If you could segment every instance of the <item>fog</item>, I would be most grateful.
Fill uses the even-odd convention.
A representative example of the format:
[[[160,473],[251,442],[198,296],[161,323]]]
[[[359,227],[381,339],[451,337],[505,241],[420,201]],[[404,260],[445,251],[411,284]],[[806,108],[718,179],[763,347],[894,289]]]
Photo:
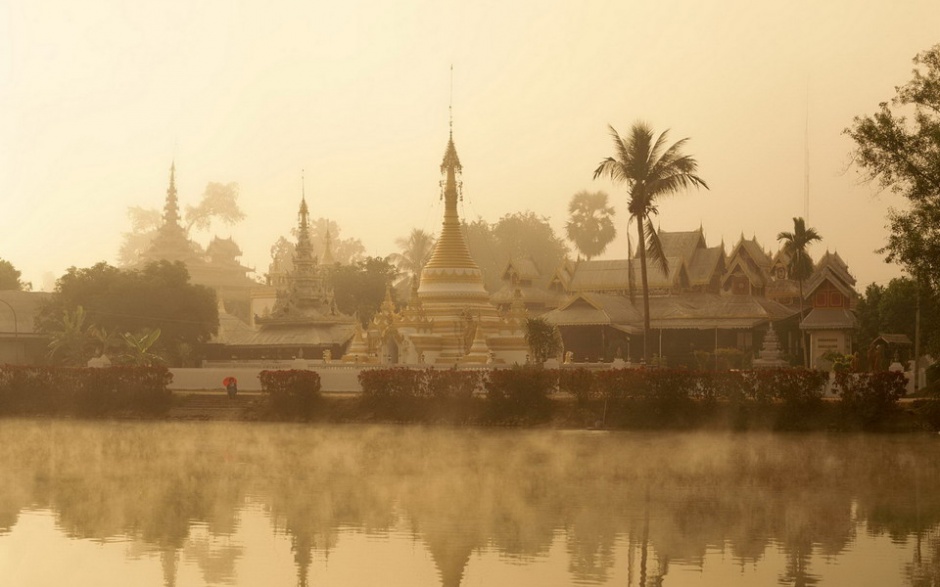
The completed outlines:
[[[115,0],[7,2],[0,13],[0,141],[4,146],[0,169],[0,256],[14,264],[37,289],[72,266],[86,267],[102,260],[115,262],[129,205],[162,209],[170,163],[175,160],[181,205],[195,204],[208,182],[238,182],[246,221],[218,235],[234,237],[244,252],[243,262],[264,273],[270,246],[293,227],[304,168],[312,215],[337,221],[345,237],[361,238],[369,255],[388,255],[412,227],[434,232],[440,228],[439,165],[447,139],[450,105],[457,148],[464,166],[463,216],[494,221],[506,213],[529,209],[548,218],[561,235],[569,198],[582,189],[609,191],[620,215],[626,213],[623,189],[591,178],[595,166],[611,152],[607,124],[623,131],[640,118],[688,143],[711,190],[678,195],[659,206],[663,230],[705,229],[708,244],[732,246],[742,234],[775,249],[777,232],[791,229],[793,216],[805,216],[825,239],[811,251],[837,250],[863,286],[900,274],[873,251],[885,243],[885,210],[902,201],[863,183],[849,163],[852,144],[842,133],[856,115],[870,114],[910,77],[912,57],[936,42],[940,14],[933,0],[861,3],[852,1],[765,3],[736,0],[714,4],[680,0],[651,4],[618,1],[424,2],[198,2],[175,0],[142,6]],[[609,249],[608,258],[626,255],[622,236]],[[212,234],[195,235],[204,245]]]
[[[53,512],[55,528],[76,548],[88,541],[129,544],[107,570],[109,576],[124,577],[122,568],[141,558],[161,562],[151,570],[169,585],[198,571],[197,584],[250,584],[259,571],[282,581],[316,584],[325,575],[344,585],[370,584],[356,569],[373,569],[385,584],[475,584],[484,576],[488,584],[630,584],[697,569],[701,585],[726,584],[724,574],[740,566],[736,584],[758,584],[760,576],[778,577],[783,583],[872,573],[870,566],[839,562],[881,537],[878,560],[900,560],[874,567],[888,585],[919,576],[940,577],[937,552],[940,497],[928,489],[940,483],[940,447],[932,437],[873,437],[702,433],[678,434],[463,429],[380,426],[307,427],[302,425],[93,422],[6,420],[0,430],[0,562],[18,552],[25,558],[6,572],[9,578],[35,577],[34,568],[69,560],[47,527],[41,553],[16,548],[36,529],[36,512]],[[554,583],[538,583],[539,568],[552,567]],[[272,535],[290,543],[278,550],[271,545]],[[405,547],[401,561],[384,553]],[[523,580],[512,583],[513,568]],[[107,559],[102,549],[94,559]]]

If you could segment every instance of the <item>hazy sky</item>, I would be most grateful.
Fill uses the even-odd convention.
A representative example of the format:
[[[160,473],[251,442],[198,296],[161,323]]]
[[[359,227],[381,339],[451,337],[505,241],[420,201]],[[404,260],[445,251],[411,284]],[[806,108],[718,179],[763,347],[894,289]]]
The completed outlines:
[[[490,220],[526,208],[547,217],[561,235],[571,195],[582,189],[608,191],[617,207],[620,233],[625,225],[624,189],[591,177],[598,163],[612,151],[607,124],[625,133],[638,118],[688,143],[711,190],[679,194],[660,205],[660,227],[665,230],[693,230],[703,224],[709,244],[733,245],[743,233],[776,250],[776,233],[792,229],[792,217],[804,214],[805,152],[809,150],[809,222],[825,239],[811,251],[838,250],[863,288],[901,274],[873,251],[884,244],[886,210],[904,201],[865,183],[849,164],[852,143],[842,132],[855,115],[870,114],[911,76],[913,55],[940,41],[940,8],[935,0],[860,2],[856,0],[725,1],[379,0],[267,2],[210,1],[0,1],[0,257],[11,261],[38,290],[49,272],[58,277],[69,267],[116,261],[129,206],[163,207],[170,163],[175,159],[181,204],[195,204],[208,182],[238,182],[246,222],[216,231],[239,242],[245,263],[265,272],[272,243],[295,225],[303,168],[312,215],[338,221],[344,237],[359,237],[370,255],[388,255],[412,227],[440,231],[439,167],[447,139],[452,64],[455,142],[464,167],[464,217]],[[619,236],[606,257],[625,256],[626,244]],[[212,235],[196,233],[193,238],[205,245]]]

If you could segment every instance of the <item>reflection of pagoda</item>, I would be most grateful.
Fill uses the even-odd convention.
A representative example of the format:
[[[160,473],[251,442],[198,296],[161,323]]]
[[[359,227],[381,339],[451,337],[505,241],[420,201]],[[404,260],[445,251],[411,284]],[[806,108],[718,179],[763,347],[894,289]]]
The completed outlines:
[[[235,301],[247,307],[249,289],[255,284],[246,274],[253,270],[240,264],[238,260],[242,252],[232,239],[214,238],[205,251],[198,245],[189,239],[186,231],[181,225],[175,178],[175,163],[170,168],[170,180],[164,208],[163,223],[157,231],[150,245],[140,256],[139,266],[163,260],[174,262],[179,261],[186,265],[192,283],[206,286],[216,291],[218,298],[227,301]]]
[[[442,184],[445,209],[442,230],[431,257],[421,273],[420,285],[403,312],[395,313],[389,296],[369,329],[369,351],[384,362],[424,363],[446,363],[524,362],[528,351],[522,328],[522,316],[500,317],[485,288],[482,273],[470,254],[462,232],[457,208],[461,187],[460,176],[462,168],[454,143],[452,129],[440,169],[444,177]]]

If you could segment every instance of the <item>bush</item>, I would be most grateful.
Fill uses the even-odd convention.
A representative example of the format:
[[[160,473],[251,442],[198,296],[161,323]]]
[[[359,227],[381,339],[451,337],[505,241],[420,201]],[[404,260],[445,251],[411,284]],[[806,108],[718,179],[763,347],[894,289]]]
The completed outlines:
[[[599,398],[600,391],[595,384],[596,377],[593,372],[580,366],[579,368],[571,369],[564,368],[559,371],[559,390],[570,394],[575,397],[579,404],[583,406]]]
[[[137,367],[81,368],[7,365],[0,368],[0,415],[33,414],[99,416],[126,414],[149,416],[163,415],[169,407],[172,393],[167,388],[173,376],[166,367]]]
[[[320,397],[321,383],[318,372],[307,370],[279,370],[269,371],[265,370],[259,374],[262,391],[266,396],[269,410],[275,415],[307,419],[311,414],[315,401]]]
[[[362,388],[361,402],[364,407],[380,418],[398,421],[431,420],[466,421],[473,412],[473,393],[481,386],[483,375],[481,371],[450,369],[444,370],[431,368],[425,369],[393,368],[389,369],[371,369],[360,372],[359,381]]]
[[[901,372],[887,372],[859,373],[837,372],[835,378],[835,385],[841,398],[840,407],[845,422],[850,425],[858,425],[865,429],[875,428],[898,411],[898,402],[906,393],[906,377]]]
[[[619,426],[643,428],[688,426],[695,415],[695,400],[709,389],[700,385],[703,375],[686,370],[676,369],[647,370],[643,369],[615,369],[597,373],[597,386],[600,398],[604,403],[604,422]]]
[[[559,377],[559,371],[554,369],[545,369],[538,366],[527,365],[490,371],[484,381],[487,401],[487,413],[490,421],[504,423],[539,422],[547,420],[551,414],[552,404],[549,396],[556,388]]]

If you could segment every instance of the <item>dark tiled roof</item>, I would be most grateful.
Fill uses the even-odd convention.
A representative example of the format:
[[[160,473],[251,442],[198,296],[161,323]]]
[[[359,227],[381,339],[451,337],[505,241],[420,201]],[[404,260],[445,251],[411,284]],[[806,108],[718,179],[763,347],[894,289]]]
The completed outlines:
[[[842,308],[813,308],[800,325],[800,328],[804,330],[842,330],[855,328],[856,324],[856,319],[854,314],[849,310]]]

